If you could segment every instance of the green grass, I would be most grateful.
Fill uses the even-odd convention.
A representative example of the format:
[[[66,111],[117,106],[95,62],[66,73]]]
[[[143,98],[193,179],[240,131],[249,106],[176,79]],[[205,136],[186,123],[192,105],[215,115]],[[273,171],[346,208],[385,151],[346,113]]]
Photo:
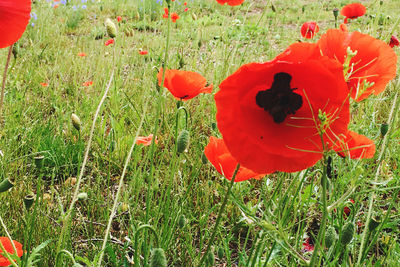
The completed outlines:
[[[73,5],[82,5],[81,1],[73,1],[54,10],[49,2],[37,0],[32,7],[38,18],[33,28],[30,24],[18,44],[18,55],[10,63],[3,114],[5,122],[0,127],[0,179],[13,178],[16,184],[10,191],[0,194],[0,213],[11,236],[25,245],[24,250],[30,251],[47,240],[52,240],[42,251],[37,266],[54,266],[65,213],[71,203],[74,187],[65,183],[68,178],[79,176],[94,114],[112,72],[114,76],[108,95],[99,114],[80,191],[87,193],[88,199],[76,202],[61,248],[70,252],[78,263],[93,262],[99,254],[127,155],[143,118],[139,134],[146,137],[157,129],[158,144],[149,147],[137,146],[133,149],[132,158],[127,167],[116,215],[113,220],[102,266],[130,266],[129,259],[138,251],[141,266],[148,266],[151,250],[156,246],[154,237],[149,230],[142,230],[135,247],[135,234],[140,225],[151,224],[159,238],[159,246],[165,250],[168,266],[197,266],[208,244],[219,209],[225,195],[229,182],[215,171],[211,164],[202,161],[204,148],[210,135],[220,136],[215,124],[216,110],[212,94],[201,95],[184,103],[189,115],[187,129],[190,133],[190,142],[187,152],[176,154],[176,101],[167,90],[157,88],[156,75],[163,62],[168,22],[162,18],[164,6],[150,0],[86,2],[87,8],[74,11]],[[290,44],[301,40],[300,27],[306,21],[315,20],[320,26],[320,35],[334,26],[333,8],[342,6],[352,1],[273,1],[274,12],[269,1],[247,1],[240,7],[219,6],[214,0],[188,0],[188,13],[176,0],[171,8],[180,14],[177,24],[172,24],[168,68],[197,71],[214,84],[213,93],[217,92],[219,83],[245,63],[271,60]],[[288,244],[307,260],[312,255],[302,249],[306,238],[317,236],[321,218],[320,181],[323,165],[319,163],[312,168],[295,174],[275,173],[262,179],[234,184],[212,248],[217,266],[298,266],[300,261],[287,250]],[[336,201],[353,185],[356,189],[329,214],[327,225],[335,227],[339,235],[344,224],[351,220],[356,226],[354,238],[345,250],[339,243],[324,252],[326,266],[349,266],[357,261],[363,228],[368,208],[368,197],[372,190],[376,194],[373,217],[382,222],[371,235],[366,245],[371,247],[362,260],[362,266],[397,266],[400,252],[398,208],[400,150],[397,114],[392,122],[382,162],[377,161],[381,148],[380,124],[386,122],[398,88],[398,76],[382,94],[359,103],[352,103],[352,119],[350,128],[373,139],[377,146],[376,158],[369,160],[348,160],[332,154],[335,177],[328,181],[328,206]],[[397,1],[362,1],[367,7],[367,15],[352,22],[348,27],[387,41],[392,33],[399,35]],[[109,17],[119,26],[115,45],[104,47],[107,36],[99,39],[105,33],[104,20]],[[25,210],[23,200],[32,191],[39,197],[30,211]],[[78,114],[82,123],[80,133],[72,126],[71,113]],[[37,169],[33,158],[38,155],[44,156],[43,169]],[[351,208],[350,218],[345,219],[342,212],[345,205]],[[72,261],[65,257],[59,262],[60,266],[72,266]],[[381,168],[375,188],[371,184],[380,163]],[[4,63],[8,49],[1,49],[0,58]],[[139,49],[150,51],[145,57],[138,54]],[[186,126],[181,116],[178,132]],[[81,86],[86,81],[93,81],[92,87]],[[77,57],[78,52],[85,52],[87,57]],[[117,15],[124,17],[121,23],[116,22]],[[40,82],[47,82],[49,87],[41,87]],[[6,234],[0,227],[0,237]]]

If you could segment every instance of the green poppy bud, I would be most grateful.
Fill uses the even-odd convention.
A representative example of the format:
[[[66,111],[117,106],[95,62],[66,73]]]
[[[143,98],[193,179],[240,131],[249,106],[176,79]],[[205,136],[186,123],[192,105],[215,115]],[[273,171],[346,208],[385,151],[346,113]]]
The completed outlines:
[[[8,190],[14,186],[14,184],[12,180],[7,178],[5,179],[4,180],[0,182],[0,193],[8,191]]]
[[[34,160],[36,168],[39,170],[43,167],[43,164],[44,156],[40,155],[35,157],[34,156]]]
[[[75,114],[73,113],[71,116],[71,120],[73,125],[76,130],[80,131],[81,126],[81,122],[79,117]]]
[[[334,8],[333,10],[333,14],[335,18],[336,20],[337,18],[339,13],[339,9],[338,8]]]
[[[380,222],[377,220],[373,218],[371,218],[371,219],[368,226],[369,231],[373,231],[374,230],[379,226]]]
[[[81,192],[83,193],[79,193],[77,196],[77,199],[81,201],[85,200],[89,197],[88,196],[86,192]]]
[[[167,262],[164,250],[161,248],[156,248],[152,250],[152,254],[150,260],[150,267],[165,267],[167,266]]]
[[[189,143],[190,136],[188,131],[186,130],[182,130],[179,135],[177,141],[177,152],[180,153],[184,152],[187,148]]]
[[[353,238],[355,228],[353,223],[351,222],[349,222],[345,224],[342,229],[341,242],[344,245],[346,245],[350,243]]]
[[[106,30],[108,34],[111,38],[115,38],[117,34],[117,30],[116,26],[112,20],[108,18],[107,18],[105,22]]]
[[[389,126],[388,124],[384,123],[382,123],[380,128],[381,136],[383,137],[387,134]]]
[[[182,214],[181,214],[178,219],[178,225],[180,228],[184,228],[186,224],[186,219],[184,215]]]
[[[215,262],[215,258],[214,254],[212,250],[210,250],[207,255],[206,261],[207,261],[208,266],[214,266]]]
[[[325,237],[325,244],[327,248],[330,248],[335,242],[337,238],[337,236],[335,228],[332,226],[331,226],[327,229]]]
[[[219,259],[222,259],[224,256],[225,252],[223,248],[221,247],[219,247],[217,251],[217,255]]]

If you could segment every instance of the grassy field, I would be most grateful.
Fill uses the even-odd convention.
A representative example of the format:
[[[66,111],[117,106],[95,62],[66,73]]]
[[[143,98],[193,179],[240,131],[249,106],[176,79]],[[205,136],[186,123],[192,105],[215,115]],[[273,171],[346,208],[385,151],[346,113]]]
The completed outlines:
[[[270,61],[292,43],[310,41],[301,38],[300,27],[305,21],[317,21],[321,30],[313,41],[335,25],[332,9],[342,7],[352,1],[293,1],[246,0],[240,7],[221,6],[215,0],[177,0],[171,3],[170,12],[177,12],[180,17],[175,24],[163,18],[166,0],[71,0],[66,4],[37,0],[32,5],[32,18],[22,38],[15,44],[8,74],[0,135],[0,181],[10,179],[14,181],[14,188],[0,194],[1,237],[8,233],[24,245],[25,256],[21,258],[21,266],[121,266],[149,266],[152,251],[157,247],[164,250],[169,266],[198,266],[214,233],[215,238],[202,264],[209,266],[296,266],[304,264],[310,259],[321,221],[320,182],[324,167],[321,162],[306,170],[296,173],[274,173],[260,179],[234,183],[222,215],[218,215],[230,183],[206,160],[203,152],[210,136],[220,136],[216,123],[216,109],[213,95],[222,81],[245,63]],[[319,264],[326,266],[399,266],[400,246],[399,188],[400,134],[398,119],[400,81],[398,75],[380,95],[358,102],[351,101],[351,128],[375,141],[377,153],[373,159],[356,160],[344,159],[331,152],[334,176],[328,180],[327,205],[335,204],[328,215],[327,226],[335,228],[339,239],[330,248],[323,249]],[[361,1],[367,8],[366,15],[348,23],[349,31],[359,31],[388,42],[392,34],[400,36],[398,1],[372,1]],[[203,75],[214,87],[212,94],[204,94],[180,103],[165,89],[158,86],[156,75],[164,63],[168,68],[194,71]],[[104,46],[108,37],[104,23],[108,17],[118,26],[114,45]],[[177,137],[186,128],[191,140],[186,150],[180,154],[177,150]],[[133,145],[137,136],[147,136],[151,134],[157,137],[158,143],[153,142],[150,146]],[[343,245],[343,227],[350,222],[354,227],[354,236],[349,244]],[[369,210],[378,227],[365,233],[365,224]],[[29,211],[24,205],[24,197],[33,193],[37,197]],[[72,113],[80,117],[80,131],[75,128],[71,120]],[[28,264],[29,254],[35,255],[35,248],[40,251],[35,264]],[[389,133],[381,135],[382,123],[389,123]],[[1,49],[0,58],[4,63],[9,49]],[[219,218],[221,223],[215,232],[213,228]],[[79,184],[79,198],[73,195]],[[85,152],[89,143],[88,157],[85,162]],[[170,46],[165,54],[168,34]],[[106,92],[105,102],[98,106]],[[149,51],[145,56],[138,51]],[[339,14],[339,24],[344,20]]]

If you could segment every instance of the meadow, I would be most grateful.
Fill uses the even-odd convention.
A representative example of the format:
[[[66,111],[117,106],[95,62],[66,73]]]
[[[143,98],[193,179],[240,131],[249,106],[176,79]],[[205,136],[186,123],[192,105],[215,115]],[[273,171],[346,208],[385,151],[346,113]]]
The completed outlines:
[[[388,82],[384,91],[360,101],[349,100],[350,120],[348,128],[371,139],[377,148],[371,158],[351,159],[331,150],[312,166],[296,172],[272,172],[257,179],[234,182],[239,166],[234,168],[229,179],[217,171],[204,152],[211,136],[221,137],[214,95],[220,90],[218,85],[246,63],[270,61],[294,43],[315,43],[329,29],[338,28],[345,18],[339,13],[336,19],[333,11],[353,2],[345,0],[316,1],[306,0],[246,0],[239,6],[222,5],[213,0],[83,0],[55,1],[37,0],[32,3],[31,17],[23,36],[13,46],[8,70],[0,124],[0,237],[9,236],[23,245],[23,256],[14,258],[13,266],[356,266],[399,266],[400,249],[399,204],[400,177],[399,74]],[[393,35],[400,36],[400,8],[397,0],[373,1],[360,1],[366,8],[366,14],[346,23],[349,32],[358,31],[388,43]],[[202,93],[190,99],[178,99],[158,81],[167,79],[164,68],[198,72],[208,81],[202,87],[213,85],[212,93]],[[308,20],[317,22],[320,30],[311,40],[302,37],[300,29]],[[0,49],[0,62],[6,62],[9,48]],[[173,12],[180,16],[175,22],[171,20]],[[391,48],[398,56],[400,47]],[[322,85],[330,86],[327,79]]]

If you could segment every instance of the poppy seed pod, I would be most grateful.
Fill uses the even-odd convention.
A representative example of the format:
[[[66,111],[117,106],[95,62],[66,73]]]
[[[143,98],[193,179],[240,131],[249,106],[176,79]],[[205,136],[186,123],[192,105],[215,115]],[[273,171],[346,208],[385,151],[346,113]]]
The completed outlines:
[[[184,215],[182,214],[181,214],[178,219],[178,225],[180,228],[184,228],[186,224],[186,219]]]
[[[4,180],[0,182],[0,193],[5,192],[14,186],[14,184],[12,180],[7,178],[5,179]]]
[[[333,14],[335,18],[336,21],[337,18],[339,13],[339,9],[338,8],[334,8],[333,10]]]
[[[325,236],[325,244],[327,248],[329,248],[334,244],[337,239],[337,236],[335,228],[332,226],[330,226],[327,230]]]
[[[38,170],[40,170],[43,166],[43,162],[44,156],[40,155],[35,157],[34,156],[35,165]]]
[[[80,131],[81,126],[81,122],[79,117],[75,114],[73,113],[71,116],[71,120],[73,125],[76,130]]]
[[[156,248],[152,250],[152,254],[150,260],[150,267],[165,267],[167,266],[167,262],[164,250],[161,248]]]
[[[345,224],[342,229],[341,240],[342,245],[346,245],[350,243],[353,238],[355,228],[353,223],[351,222],[349,222]]]
[[[24,205],[27,211],[28,210],[29,210],[33,204],[36,198],[35,194],[31,193],[27,195],[24,198],[23,203],[24,201]]]
[[[389,126],[388,124],[384,123],[382,123],[380,128],[381,136],[383,137],[387,134]]]
[[[117,34],[117,30],[116,26],[112,20],[108,18],[107,18],[105,22],[106,30],[108,34],[111,38],[115,38]]]
[[[222,259],[224,256],[225,252],[223,247],[219,247],[217,251],[217,255],[219,259]]]
[[[374,230],[379,226],[380,222],[375,218],[371,218],[371,219],[368,226],[370,232],[372,232]]]
[[[177,141],[177,152],[180,153],[184,152],[187,148],[189,143],[190,137],[189,132],[186,130],[182,130],[179,135]]]
[[[208,266],[214,266],[215,262],[215,257],[213,251],[210,250],[207,255],[206,261],[207,261]]]
[[[81,192],[83,193],[79,193],[77,196],[77,199],[81,201],[85,200],[89,197],[88,196],[86,192]]]

